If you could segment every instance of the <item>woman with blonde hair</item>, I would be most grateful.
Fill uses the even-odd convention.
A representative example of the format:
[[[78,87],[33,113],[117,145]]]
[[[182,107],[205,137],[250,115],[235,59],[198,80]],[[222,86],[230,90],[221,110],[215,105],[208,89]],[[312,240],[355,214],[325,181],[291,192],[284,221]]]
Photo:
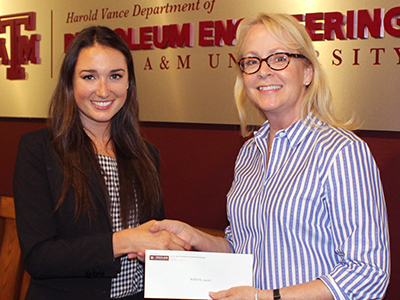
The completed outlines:
[[[163,229],[170,230],[198,250],[253,254],[254,287],[245,286],[209,293],[213,299],[382,299],[388,286],[390,271],[390,259],[388,225],[385,201],[378,170],[368,146],[347,128],[352,127],[352,121],[341,121],[333,112],[331,94],[311,40],[304,27],[292,16],[280,14],[263,14],[254,18],[243,20],[238,28],[237,41],[239,71],[235,87],[235,93],[243,134],[248,135],[249,119],[256,113],[260,113],[266,121],[242,147],[236,161],[234,179],[227,197],[227,212],[229,224],[225,231],[225,238],[214,237],[181,222],[168,220],[157,222],[149,229],[153,232]]]
[[[261,15],[252,19],[245,19],[240,25],[240,29],[237,34],[236,57],[243,58],[243,45],[245,42],[245,37],[255,24],[265,24],[274,38],[285,44],[290,48],[297,51],[308,58],[304,63],[309,63],[313,69],[313,78],[307,87],[302,104],[301,115],[302,119],[311,112],[318,116],[319,119],[335,127],[340,127],[353,130],[357,128],[357,124],[354,122],[353,118],[347,121],[340,120],[333,111],[332,96],[329,86],[326,74],[319,62],[318,57],[318,52],[315,50],[311,40],[301,24],[293,17],[284,14],[277,14],[273,15]],[[243,81],[243,72],[239,68],[235,86],[235,97],[241,123],[242,135],[247,136],[252,133],[249,129],[253,124],[249,123],[249,119],[253,120],[256,115],[261,114],[261,117],[265,119],[266,117],[262,110],[253,104],[246,93]]]

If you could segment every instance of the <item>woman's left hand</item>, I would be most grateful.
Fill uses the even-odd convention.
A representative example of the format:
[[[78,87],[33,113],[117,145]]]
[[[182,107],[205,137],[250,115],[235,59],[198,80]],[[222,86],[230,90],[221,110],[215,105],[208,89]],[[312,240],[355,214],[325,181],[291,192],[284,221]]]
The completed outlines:
[[[227,290],[223,290],[218,292],[210,292],[209,295],[212,299],[216,300],[217,299],[224,299],[235,300],[235,299],[239,300],[247,299],[251,300],[255,299],[255,296],[257,289],[253,287],[249,286],[240,286],[238,287],[234,287]]]

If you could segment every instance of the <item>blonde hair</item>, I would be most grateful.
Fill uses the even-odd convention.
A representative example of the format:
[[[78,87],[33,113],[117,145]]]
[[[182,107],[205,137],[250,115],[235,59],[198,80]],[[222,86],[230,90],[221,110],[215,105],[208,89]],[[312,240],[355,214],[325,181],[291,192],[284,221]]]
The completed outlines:
[[[332,102],[332,95],[329,86],[326,74],[319,62],[316,51],[313,46],[312,41],[304,26],[297,21],[294,17],[286,14],[259,14],[258,16],[242,20],[237,31],[236,56],[239,61],[243,56],[243,49],[246,38],[252,27],[257,24],[264,24],[271,35],[277,40],[291,49],[299,52],[308,58],[303,60],[306,65],[311,65],[313,69],[313,80],[307,88],[303,99],[301,117],[302,121],[311,112],[317,116],[322,121],[332,126],[350,129],[355,129],[356,127],[353,116],[349,121],[342,121],[334,114]],[[255,106],[249,98],[245,90],[243,82],[243,73],[238,69],[234,91],[236,104],[239,115],[242,135],[247,137],[251,132],[249,129],[250,125],[256,124],[249,124],[250,118],[257,114],[266,117],[260,108]]]

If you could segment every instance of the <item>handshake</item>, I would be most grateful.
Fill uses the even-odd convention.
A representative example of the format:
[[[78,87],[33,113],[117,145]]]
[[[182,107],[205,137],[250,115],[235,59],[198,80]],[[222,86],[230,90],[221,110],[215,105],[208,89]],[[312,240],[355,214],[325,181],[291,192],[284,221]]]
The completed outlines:
[[[129,259],[136,258],[144,262],[145,250],[147,249],[160,250],[192,250],[192,245],[196,244],[195,238],[199,236],[200,231],[182,222],[169,220],[159,221],[152,220],[137,227],[122,230],[114,233],[113,236],[113,243],[114,257],[118,257],[127,254]]]

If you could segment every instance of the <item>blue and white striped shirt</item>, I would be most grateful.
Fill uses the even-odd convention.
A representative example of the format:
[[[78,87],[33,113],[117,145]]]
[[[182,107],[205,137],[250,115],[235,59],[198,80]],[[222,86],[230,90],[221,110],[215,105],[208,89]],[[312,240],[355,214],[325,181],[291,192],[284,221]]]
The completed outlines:
[[[329,126],[310,115],[307,122],[298,121],[288,128],[278,132],[274,139],[271,151],[271,157],[267,164],[269,123],[267,121],[253,137],[244,144],[237,158],[233,184],[227,196],[227,213],[230,224],[226,230],[226,238],[230,243],[234,253],[254,253],[254,284],[257,289],[274,289],[310,281],[319,278],[327,285],[335,299],[383,299],[389,281],[390,263],[389,237],[386,207],[378,169],[366,143],[349,131]],[[320,126],[312,126],[312,122]]]

